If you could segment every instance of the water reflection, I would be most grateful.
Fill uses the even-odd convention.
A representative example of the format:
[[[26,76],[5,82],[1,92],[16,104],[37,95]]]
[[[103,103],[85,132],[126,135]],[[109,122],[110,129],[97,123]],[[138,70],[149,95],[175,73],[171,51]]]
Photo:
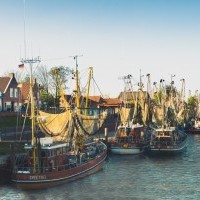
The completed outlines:
[[[67,199],[71,200],[76,199],[88,199],[140,199],[144,200],[177,199],[183,200],[186,199],[200,199],[200,172],[199,168],[200,164],[200,135],[190,135],[189,138],[187,150],[181,154],[177,155],[162,157],[164,156],[134,155],[123,156],[115,155],[109,155],[108,162],[104,169],[92,175],[76,181],[56,187],[38,191],[23,191],[15,188],[9,185],[1,185],[0,190],[0,199],[4,200],[15,199],[25,199],[29,200],[40,199],[49,200],[54,199]]]

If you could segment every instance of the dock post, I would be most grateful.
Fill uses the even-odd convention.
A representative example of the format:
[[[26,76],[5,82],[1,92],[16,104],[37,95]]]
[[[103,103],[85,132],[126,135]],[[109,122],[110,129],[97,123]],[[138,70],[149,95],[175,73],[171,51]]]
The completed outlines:
[[[108,131],[107,133],[108,129],[109,128],[105,128],[104,130],[105,136],[105,140],[107,144],[108,141]]]

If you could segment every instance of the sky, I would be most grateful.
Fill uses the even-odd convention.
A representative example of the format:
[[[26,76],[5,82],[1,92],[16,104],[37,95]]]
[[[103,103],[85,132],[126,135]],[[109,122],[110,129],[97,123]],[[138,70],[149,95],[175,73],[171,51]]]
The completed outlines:
[[[20,63],[21,58],[30,58],[40,56],[41,60],[40,65],[44,65],[48,68],[61,65],[75,68],[75,62],[71,56],[78,55],[78,68],[81,72],[90,67],[93,67],[93,75],[101,94],[110,97],[117,97],[124,88],[124,83],[122,77],[132,74],[134,87],[136,88],[141,74],[142,80],[146,85],[146,74],[150,74],[152,84],[154,81],[158,82],[163,79],[169,84],[173,75],[173,79],[177,88],[181,88],[181,79],[184,78],[185,82],[186,94],[190,90],[193,95],[198,89],[200,92],[200,80],[199,76],[200,68],[200,1],[196,0],[0,0],[0,77],[10,72],[16,72]]]

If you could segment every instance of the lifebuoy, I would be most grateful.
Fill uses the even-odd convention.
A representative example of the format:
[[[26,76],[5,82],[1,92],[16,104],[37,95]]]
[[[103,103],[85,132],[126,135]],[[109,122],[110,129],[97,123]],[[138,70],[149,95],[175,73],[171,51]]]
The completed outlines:
[[[127,148],[128,147],[128,143],[126,143],[122,145],[124,146],[122,147]]]

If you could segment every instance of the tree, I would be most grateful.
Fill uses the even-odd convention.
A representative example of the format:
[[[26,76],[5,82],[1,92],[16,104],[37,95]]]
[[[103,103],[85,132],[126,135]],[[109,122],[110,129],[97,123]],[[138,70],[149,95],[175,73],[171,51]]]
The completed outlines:
[[[50,107],[53,107],[54,105],[54,99],[53,95],[43,90],[40,92],[40,97],[42,101],[41,109],[46,110]]]
[[[35,73],[35,77],[37,77],[37,81],[40,85],[42,90],[48,93],[49,91],[49,78],[50,80],[49,75],[49,73],[46,66],[42,65],[38,67]]]
[[[187,103],[189,114],[188,112],[189,117],[188,115],[189,120],[194,119],[196,118],[198,110],[198,100],[197,96],[192,96],[188,98],[188,103]]]
[[[60,67],[54,67],[49,71],[50,81],[50,85],[52,89],[54,98],[55,98],[55,107],[59,107],[60,100],[61,88],[64,90],[66,88],[65,84],[68,82],[69,78],[73,73],[73,70],[68,67],[62,66],[58,66]]]
[[[43,103],[43,108],[54,107],[59,107],[60,87],[66,88],[65,87],[65,85],[73,71],[68,67],[63,66],[53,67],[48,71],[46,66],[41,66],[39,67],[38,67],[35,73],[35,77],[37,77],[37,81],[40,85],[40,91],[41,99]]]

